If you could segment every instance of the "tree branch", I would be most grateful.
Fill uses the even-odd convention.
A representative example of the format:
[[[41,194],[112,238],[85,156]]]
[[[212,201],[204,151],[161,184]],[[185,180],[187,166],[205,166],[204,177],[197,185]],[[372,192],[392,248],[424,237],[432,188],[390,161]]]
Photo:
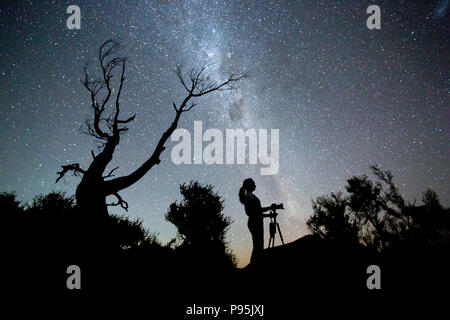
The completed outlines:
[[[120,46],[115,40],[107,40],[100,48],[98,54],[98,59],[101,70],[101,78],[90,80],[86,65],[84,68],[85,77],[82,83],[89,92],[91,97],[91,106],[94,112],[93,122],[87,121],[88,134],[98,139],[107,141],[111,141],[117,145],[119,142],[119,134],[123,131],[127,131],[117,125],[128,123],[134,120],[134,115],[125,120],[119,119],[120,107],[120,99],[125,77],[124,78],[126,58],[122,57],[116,57],[110,58]],[[119,87],[115,99],[115,111],[114,116],[104,117],[103,115],[111,98],[113,91],[111,80],[114,76],[114,70],[121,65],[120,82]],[[100,124],[102,121],[106,121],[106,127],[112,132],[109,134],[102,130]],[[106,92],[100,103],[97,99],[100,92],[104,91],[105,88]]]
[[[101,76],[95,80],[90,80],[86,66],[83,84],[89,92],[91,97],[91,107],[93,111],[93,120],[86,120],[87,133],[100,141],[99,152],[97,155],[93,155],[93,161],[86,172],[94,172],[99,177],[106,178],[101,176],[111,159],[116,147],[120,141],[120,133],[129,130],[125,125],[133,121],[136,115],[133,115],[125,119],[119,119],[120,110],[120,101],[122,90],[124,86],[126,61],[126,57],[113,57],[120,46],[115,40],[107,40],[100,48],[98,52],[98,60]],[[120,73],[120,80],[114,84],[112,80],[116,73]],[[106,114],[109,107],[115,108],[108,117]],[[115,102],[111,101],[115,94]],[[117,86],[117,92],[113,89]],[[108,175],[105,177],[110,177],[113,175]]]
[[[190,90],[187,85],[184,79],[183,72],[183,68],[185,67],[181,64],[177,66],[175,72],[182,85],[188,93]]]
[[[246,75],[236,76],[232,74],[231,74],[228,79],[224,82],[220,84],[215,84],[215,83],[208,80],[208,84],[201,86],[200,87],[199,91],[196,93],[193,92],[192,95],[194,97],[199,97],[214,91],[221,91],[232,90],[236,88],[233,85],[233,83],[245,78],[249,77]]]
[[[65,174],[70,171],[73,171],[74,176],[79,176],[79,174],[85,174],[86,171],[80,168],[79,163],[75,163],[75,164],[66,165],[62,165],[62,170],[56,173],[60,176],[56,179],[56,182],[54,183],[58,183],[59,180],[64,177]]]
[[[128,211],[129,206],[127,202],[116,192],[116,193],[111,194],[114,195],[117,199],[118,200],[117,203],[110,203],[106,205],[108,206],[119,206],[119,205],[126,211]]]
[[[122,91],[123,85],[125,78],[124,79],[125,67],[125,60],[124,58],[121,62],[122,66],[121,72],[120,83],[118,93],[117,93],[115,102],[116,108],[113,125],[113,134],[117,139],[120,132],[121,131],[127,131],[125,130],[119,130],[118,124],[119,124],[120,103],[120,96]],[[131,117],[126,120],[130,119],[128,122],[133,120],[134,116]],[[127,122],[122,122],[122,123],[126,123]]]
[[[112,169],[107,175],[103,176],[103,179],[110,177],[111,177],[115,176],[113,174],[113,172],[119,168],[120,167],[116,167]]]
[[[191,109],[197,105],[198,104],[196,104],[192,102],[190,106],[186,109],[183,109],[182,112],[186,112],[191,110]]]
[[[136,114],[132,116],[125,120],[120,120],[120,118],[117,122],[120,124],[121,123],[128,123],[134,120],[136,116]]]

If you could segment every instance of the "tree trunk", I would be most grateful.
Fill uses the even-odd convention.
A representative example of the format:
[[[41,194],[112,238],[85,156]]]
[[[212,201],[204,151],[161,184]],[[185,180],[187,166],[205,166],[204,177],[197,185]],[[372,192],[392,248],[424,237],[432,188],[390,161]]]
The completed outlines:
[[[106,195],[104,191],[103,181],[89,181],[89,179],[83,179],[77,187],[76,192],[76,201],[78,210],[83,214],[88,214],[99,215],[104,216],[108,214],[106,200]]]

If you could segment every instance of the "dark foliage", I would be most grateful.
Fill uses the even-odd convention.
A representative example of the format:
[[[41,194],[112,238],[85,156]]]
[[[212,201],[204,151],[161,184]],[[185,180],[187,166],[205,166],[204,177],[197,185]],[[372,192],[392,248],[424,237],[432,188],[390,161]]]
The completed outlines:
[[[344,198],[341,193],[319,198],[313,202],[314,213],[307,222],[308,227],[313,233],[325,239],[335,239],[357,242],[380,251],[395,246],[418,246],[422,247],[433,246],[449,246],[450,222],[450,210],[440,204],[437,194],[431,188],[425,191],[422,198],[422,204],[410,203],[403,198],[393,181],[392,174],[388,171],[384,171],[373,165],[372,169],[377,181],[372,181],[365,175],[348,179],[346,187],[347,194]]]
[[[209,185],[202,186],[199,182],[192,182],[188,185],[183,183],[180,187],[180,191],[183,197],[183,201],[172,203],[165,218],[176,226],[178,231],[177,236],[182,241],[176,250],[184,255],[189,255],[193,257],[192,261],[205,265],[224,266],[235,266],[235,258],[231,251],[228,247],[225,238],[226,233],[232,221],[229,217],[224,216],[222,212],[224,208],[223,201],[219,195],[213,191],[213,187]]]
[[[88,220],[86,216],[77,214],[74,197],[70,197],[61,192],[52,192],[46,195],[35,196],[31,202],[23,207],[15,199],[15,194],[2,193],[0,197],[0,204],[4,213],[8,216],[9,224],[4,226],[6,231],[10,234],[9,240],[15,245],[22,245],[24,249],[36,246],[42,252],[49,252],[54,246],[68,246],[72,249],[81,248],[83,244],[92,240],[87,232],[95,226],[99,227],[98,234],[95,238],[103,237],[103,243],[107,243],[110,250],[121,250],[134,249],[144,245],[156,243],[156,238],[152,235],[142,225],[142,220],[132,220],[124,216],[110,215],[105,219],[102,226],[98,226],[95,220]]]
[[[74,198],[59,192],[36,196],[29,204],[22,206],[13,194],[0,193],[0,207],[2,214],[1,234],[7,238],[2,263],[7,267],[6,284],[17,290],[61,292],[70,295],[101,296],[125,294],[149,298],[155,308],[167,302],[171,306],[202,302],[215,303],[249,302],[249,296],[258,303],[271,304],[284,305],[287,309],[297,305],[299,295],[308,295],[307,302],[344,299],[348,302],[361,298],[372,303],[374,298],[381,297],[366,287],[367,267],[374,264],[382,267],[382,295],[413,294],[424,291],[430,294],[447,285],[449,264],[446,260],[449,243],[449,209],[442,207],[435,192],[428,190],[424,193],[420,204],[406,202],[392,181],[391,174],[374,167],[375,182],[365,176],[348,179],[345,195],[337,193],[317,198],[313,203],[314,215],[307,221],[312,234],[285,245],[264,250],[261,260],[245,269],[234,268],[235,259],[226,242],[226,233],[232,221],[223,214],[224,202],[211,185],[202,185],[197,182],[180,185],[182,200],[171,205],[165,218],[178,228],[177,245],[161,245],[153,234],[143,227],[142,221],[112,214],[105,216],[80,213],[74,203]],[[82,290],[77,292],[66,290],[66,267],[73,264],[79,265],[82,271]],[[287,294],[284,289],[290,287],[295,294]]]
[[[3,219],[1,226],[1,233],[7,241],[3,257],[9,274],[6,280],[11,281],[10,287],[16,290],[40,291],[43,287],[47,291],[73,293],[66,290],[66,268],[73,264],[79,265],[83,273],[82,293],[91,292],[117,292],[125,289],[128,293],[154,290],[153,294],[167,294],[176,286],[180,292],[194,286],[207,286],[219,283],[206,281],[212,277],[225,281],[234,266],[234,257],[225,242],[225,232],[232,221],[222,215],[223,205],[219,196],[213,192],[211,186],[200,186],[198,183],[182,186],[184,200],[180,205],[179,210],[188,212],[185,218],[176,222],[184,234],[182,242],[173,250],[170,245],[161,245],[154,234],[144,228],[141,220],[134,220],[127,217],[113,214],[106,216],[84,214],[79,212],[74,199],[61,192],[53,192],[46,195],[38,195],[29,203],[23,206],[16,199],[15,194],[5,193],[0,194],[0,202]],[[198,212],[205,220],[199,220],[189,213]]]
[[[7,240],[6,251],[4,257],[5,264],[13,276],[9,280],[14,282],[12,286],[18,290],[24,289],[31,290],[43,287],[53,290],[65,289],[66,268],[72,264],[81,265],[83,270],[88,270],[89,278],[94,279],[91,290],[104,290],[111,285],[117,286],[124,285],[134,276],[133,272],[140,269],[139,276],[145,273],[139,268],[146,268],[149,273],[160,268],[163,260],[170,264],[172,250],[161,245],[153,234],[143,227],[142,221],[112,214],[99,220],[97,215],[92,216],[80,214],[75,206],[74,197],[69,197],[61,192],[53,192],[46,195],[38,195],[27,205],[21,206],[13,194],[1,193],[0,202],[3,219],[1,226],[1,233]],[[149,257],[157,261],[152,263],[142,258],[138,269],[136,266],[138,257]],[[23,277],[32,270],[34,276]]]

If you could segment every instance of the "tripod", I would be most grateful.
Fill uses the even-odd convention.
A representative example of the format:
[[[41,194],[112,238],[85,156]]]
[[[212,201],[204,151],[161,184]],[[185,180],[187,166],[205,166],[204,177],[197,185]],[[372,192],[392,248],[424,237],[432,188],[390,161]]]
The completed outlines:
[[[275,209],[271,211],[272,216],[270,218],[269,230],[270,234],[269,243],[268,248],[273,247],[274,247],[275,237],[277,231],[277,229],[282,243],[284,246],[284,242],[280,227],[276,220],[277,214]]]

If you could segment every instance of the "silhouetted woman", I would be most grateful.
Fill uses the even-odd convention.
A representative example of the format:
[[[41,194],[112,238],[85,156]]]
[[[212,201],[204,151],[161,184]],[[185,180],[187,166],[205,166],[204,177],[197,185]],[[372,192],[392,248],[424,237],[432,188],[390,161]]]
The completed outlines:
[[[249,218],[248,221],[248,227],[251,233],[253,242],[253,249],[251,257],[251,263],[255,262],[260,256],[263,250],[264,246],[264,238],[263,217],[271,217],[271,214],[265,214],[263,213],[271,209],[274,205],[267,207],[261,207],[260,201],[253,193],[256,187],[254,180],[250,178],[244,180],[243,184],[239,192],[239,199],[241,203],[245,206],[245,211]]]

